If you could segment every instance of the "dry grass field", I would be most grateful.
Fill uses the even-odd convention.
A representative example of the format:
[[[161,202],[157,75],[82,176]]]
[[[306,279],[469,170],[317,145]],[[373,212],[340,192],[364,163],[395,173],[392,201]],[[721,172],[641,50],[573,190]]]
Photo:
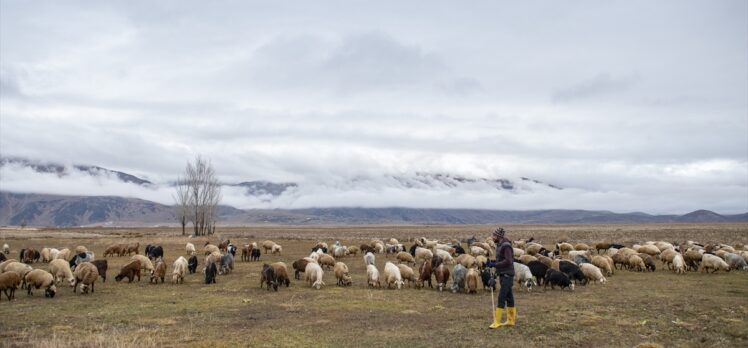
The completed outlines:
[[[574,292],[537,288],[528,293],[514,286],[519,319],[515,329],[488,330],[493,309],[489,292],[481,291],[476,295],[441,293],[432,289],[374,290],[365,287],[365,268],[361,256],[343,258],[353,274],[353,287],[337,288],[333,272],[325,272],[326,286],[319,290],[310,289],[303,281],[292,280],[291,286],[274,292],[259,288],[261,264],[280,261],[288,263],[307,255],[317,241],[358,245],[373,238],[397,238],[408,246],[415,237],[444,238],[486,237],[495,226],[376,226],[354,227],[222,227],[214,236],[191,239],[181,236],[181,230],[166,228],[116,229],[0,229],[0,244],[7,243],[13,248],[10,257],[17,258],[20,248],[65,247],[86,246],[100,258],[110,244],[137,241],[144,244],[163,244],[168,265],[185,252],[184,245],[191,240],[200,250],[206,239],[216,244],[220,238],[228,238],[237,245],[269,239],[283,245],[283,256],[262,255],[260,262],[241,262],[238,254],[234,273],[217,277],[217,284],[205,285],[201,273],[188,276],[184,285],[171,285],[169,275],[165,284],[150,285],[146,276],[140,283],[114,282],[114,276],[129,257],[109,257],[108,281],[97,281],[95,294],[75,295],[69,287],[60,288],[55,299],[47,299],[39,289],[32,298],[19,290],[14,301],[0,301],[0,346],[147,347],[151,346],[270,347],[282,346],[305,347],[448,347],[535,346],[632,347],[646,342],[671,347],[748,347],[748,274],[741,272],[677,275],[658,266],[656,273],[616,272],[605,285],[578,286]],[[560,239],[592,243],[606,239],[627,244],[649,240],[718,242],[748,244],[748,224],[707,224],[663,225],[534,225],[506,226],[511,239],[532,237],[549,246]],[[376,263],[381,272],[388,258],[377,254]],[[33,268],[48,269],[45,263],[34,263]]]

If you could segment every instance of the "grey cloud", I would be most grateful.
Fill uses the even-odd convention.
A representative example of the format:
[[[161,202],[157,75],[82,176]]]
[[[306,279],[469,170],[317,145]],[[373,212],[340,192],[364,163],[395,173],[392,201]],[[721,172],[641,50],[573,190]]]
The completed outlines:
[[[608,73],[602,73],[571,86],[557,90],[552,94],[552,101],[555,103],[569,102],[582,99],[586,99],[594,97],[608,95],[627,90],[636,82],[635,76],[615,77]]]

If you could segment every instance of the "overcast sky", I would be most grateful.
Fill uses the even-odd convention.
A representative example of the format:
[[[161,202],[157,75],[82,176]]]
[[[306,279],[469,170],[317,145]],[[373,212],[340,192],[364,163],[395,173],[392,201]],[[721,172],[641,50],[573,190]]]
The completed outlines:
[[[0,1],[0,154],[65,163],[93,164],[142,176],[157,182],[174,179],[197,153],[209,158],[224,181],[266,180],[304,184],[303,193],[273,202],[272,207],[333,206],[337,205],[496,208],[506,209],[575,208],[681,214],[702,208],[724,213],[748,212],[748,10],[746,1],[501,1],[471,2],[471,6],[451,1],[374,2],[126,1],[115,2],[25,1]],[[409,175],[417,172],[450,173],[473,177],[516,179],[522,175],[564,187],[564,191],[539,189],[520,193],[401,190],[376,179],[386,175]],[[89,194],[127,194],[169,203],[168,192],[143,192],[101,182],[77,181],[76,186],[5,168],[0,179],[2,190]],[[235,195],[227,194],[227,202],[242,207],[268,207]],[[364,176],[368,186],[341,184]]]

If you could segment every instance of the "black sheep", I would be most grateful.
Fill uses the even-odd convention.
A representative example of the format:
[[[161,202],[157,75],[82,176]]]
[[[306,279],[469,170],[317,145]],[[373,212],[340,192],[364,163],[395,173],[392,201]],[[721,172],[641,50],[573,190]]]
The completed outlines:
[[[101,259],[103,260],[94,260],[90,262],[95,265],[97,269],[98,273],[102,278],[104,283],[106,280],[106,273],[108,269],[108,263],[106,259]]]
[[[409,251],[412,256],[415,257],[415,253],[417,246],[415,243],[414,245],[410,247]]]
[[[624,245],[620,244],[610,244],[610,248],[621,249],[625,247]]]
[[[574,261],[579,265],[581,265],[583,263],[591,263],[589,259],[586,257],[582,255],[578,255],[576,256]]]
[[[236,253],[237,247],[232,244],[229,244],[227,248],[227,251],[232,254],[233,257],[235,257]]]
[[[443,263],[443,259],[439,256],[438,255],[434,255],[431,260],[431,263],[432,269],[436,269],[437,267]]]
[[[154,260],[158,258],[163,258],[164,254],[164,252],[162,246],[151,246],[150,250],[149,251],[147,246],[146,251],[146,255],[147,255],[149,259]]]
[[[484,289],[491,289],[496,290],[495,287],[495,278],[490,269],[488,268],[484,268],[481,272],[481,278],[483,285]]]
[[[461,245],[454,245],[455,253],[457,255],[465,254],[466,253],[464,249]]]
[[[7,260],[7,259],[4,253],[0,253],[0,262]]]
[[[537,280],[539,285],[543,285],[545,279],[546,273],[549,268],[548,266],[539,261],[532,261],[527,264],[531,272],[531,273]]]
[[[267,283],[267,289],[269,292],[271,285],[277,292],[278,284],[274,270],[270,265],[264,263],[261,275],[261,288],[263,287],[263,283]]]
[[[253,261],[258,261],[260,257],[261,253],[260,249],[256,248],[251,250],[251,256],[250,260]]]
[[[582,283],[582,285],[587,285],[587,278],[581,270],[577,265],[571,262],[561,260],[559,264],[560,271],[566,275],[571,279],[573,279],[575,283],[578,281]]]
[[[574,286],[571,282],[569,278],[563,273],[552,269],[548,269],[545,276],[545,283],[544,287],[546,287],[550,284],[553,290],[555,286],[559,286],[561,288],[569,288],[570,290],[574,290]]]
[[[318,250],[322,250],[323,253],[327,253],[329,249],[322,246],[318,245],[310,249],[313,251],[311,252],[316,252]]]
[[[194,255],[190,257],[188,261],[188,270],[190,274],[191,274],[195,273],[198,265],[198,261],[197,256]]]
[[[215,263],[211,262],[210,264],[206,266],[205,273],[205,284],[207,284],[216,283],[216,279],[217,269],[215,265]]]

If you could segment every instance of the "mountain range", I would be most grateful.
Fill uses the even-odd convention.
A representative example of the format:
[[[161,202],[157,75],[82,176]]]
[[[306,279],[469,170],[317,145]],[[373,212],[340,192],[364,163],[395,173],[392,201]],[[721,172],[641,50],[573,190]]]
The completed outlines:
[[[291,209],[238,209],[228,206],[219,206],[219,224],[232,225],[263,224],[311,224],[315,225],[338,224],[483,224],[498,223],[531,224],[557,223],[566,224],[607,223],[748,222],[748,213],[736,215],[722,215],[706,210],[699,210],[683,215],[653,215],[639,212],[629,213],[616,213],[608,211],[570,210],[528,210],[424,209],[405,207],[374,208],[346,207]],[[172,206],[141,199],[115,196],[69,196],[33,193],[20,193],[0,191],[0,225],[59,226],[146,226],[176,224],[175,212]],[[444,173],[416,173],[408,176],[398,175],[387,176],[384,181],[388,185],[393,185],[403,189],[453,189],[457,188],[505,190],[514,192],[538,189],[564,190],[560,187],[524,177],[517,180],[480,178],[472,178]],[[102,176],[128,184],[152,188],[162,185],[130,174],[90,165],[77,165],[67,166],[51,163],[44,163],[16,157],[0,157],[0,166],[13,166],[32,169],[36,172],[64,177],[74,171],[95,177]],[[246,181],[237,183],[222,183],[226,187],[242,188],[244,195],[267,201],[292,193],[300,188],[300,184],[291,182]],[[372,178],[361,177],[344,184],[353,187],[364,184]]]

